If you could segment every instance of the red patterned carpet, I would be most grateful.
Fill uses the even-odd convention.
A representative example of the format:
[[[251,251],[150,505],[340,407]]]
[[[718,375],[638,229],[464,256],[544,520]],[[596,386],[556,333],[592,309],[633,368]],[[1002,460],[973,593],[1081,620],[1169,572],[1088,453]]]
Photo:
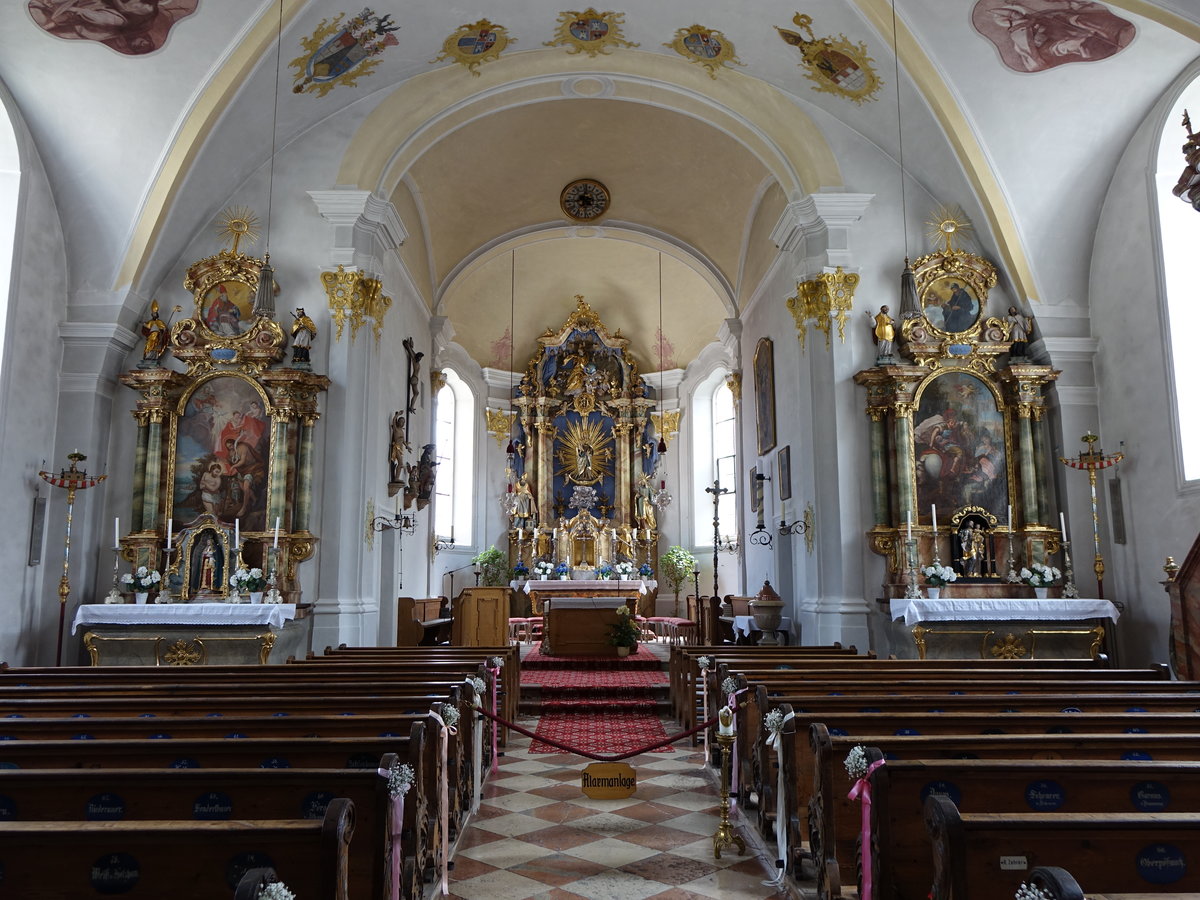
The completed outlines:
[[[618,669],[622,671],[647,670],[661,670],[661,661],[652,653],[640,645],[635,653],[623,658],[590,656],[553,656],[542,653],[542,645],[539,641],[522,661],[523,673],[531,670],[558,669]]]
[[[553,713],[541,716],[536,732],[539,737],[547,737],[588,753],[617,754],[627,753],[665,740],[667,735],[657,716],[649,713],[621,713],[607,712],[602,714],[576,713]],[[530,746],[530,753],[560,753],[567,752],[534,738]],[[674,752],[673,746],[665,745],[646,752]]]
[[[581,671],[573,668],[522,670],[522,684],[539,685],[544,689],[557,688],[618,689],[623,688],[644,688],[668,684],[668,677],[666,672],[646,670],[614,670],[594,669]]]

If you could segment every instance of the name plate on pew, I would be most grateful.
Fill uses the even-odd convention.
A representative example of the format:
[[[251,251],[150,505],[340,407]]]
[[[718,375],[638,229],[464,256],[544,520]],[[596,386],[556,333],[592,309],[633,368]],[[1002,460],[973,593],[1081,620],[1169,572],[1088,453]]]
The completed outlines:
[[[633,796],[636,790],[637,782],[635,769],[625,763],[592,763],[583,770],[581,777],[581,790],[588,797],[594,799],[623,799]]]

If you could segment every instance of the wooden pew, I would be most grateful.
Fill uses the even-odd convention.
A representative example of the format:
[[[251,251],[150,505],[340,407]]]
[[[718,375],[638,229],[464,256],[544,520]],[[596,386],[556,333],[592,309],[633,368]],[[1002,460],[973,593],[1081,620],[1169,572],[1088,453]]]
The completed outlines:
[[[180,820],[0,822],[0,869],[4,894],[29,900],[123,893],[135,898],[167,897],[200,900],[231,896],[247,870],[270,864],[297,896],[349,900],[348,851],[354,831],[354,805],[340,797],[330,802],[323,819],[199,821]]]
[[[202,820],[321,819],[333,798],[342,797],[354,803],[356,839],[348,850],[349,897],[376,900],[390,895],[391,809],[386,773],[401,760],[391,752],[379,760],[376,769],[146,769],[128,768],[97,771],[76,769],[0,770],[0,808],[6,821],[57,821]],[[423,889],[422,870],[434,866],[428,835],[428,811],[419,790],[411,790],[404,803],[405,818],[400,896],[419,900]],[[420,758],[408,762],[415,767],[414,788],[425,778]]]
[[[449,614],[448,601],[443,597],[419,599],[408,597],[398,597],[397,602],[396,618],[397,624],[397,646],[432,646],[449,642],[453,620]]]
[[[1128,762],[1079,759],[1003,759],[890,761],[871,774],[874,900],[927,891],[932,879],[930,860],[932,849],[922,824],[925,795],[935,792],[949,797],[962,813],[1022,814],[1032,812],[1094,813],[1181,812],[1200,814],[1200,763],[1193,760]],[[836,847],[840,859],[849,853],[852,872],[856,837]],[[878,748],[867,748],[868,761],[883,758]]]
[[[1034,867],[1053,864],[1069,870],[1089,872],[1088,879],[1108,892],[1194,892],[1200,890],[1200,818],[1198,813],[1091,813],[963,814],[944,796],[931,796],[926,800],[925,822],[933,844],[931,897],[959,900],[1010,900]]]

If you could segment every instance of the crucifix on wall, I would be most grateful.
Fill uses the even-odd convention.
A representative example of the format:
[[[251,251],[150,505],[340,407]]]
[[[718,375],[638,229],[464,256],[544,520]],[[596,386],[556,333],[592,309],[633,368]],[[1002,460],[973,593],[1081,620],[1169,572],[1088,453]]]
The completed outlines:
[[[425,353],[415,351],[415,343],[413,337],[408,337],[402,342],[407,356],[407,400],[406,411],[410,417],[415,412],[419,389],[419,372],[420,362]]]

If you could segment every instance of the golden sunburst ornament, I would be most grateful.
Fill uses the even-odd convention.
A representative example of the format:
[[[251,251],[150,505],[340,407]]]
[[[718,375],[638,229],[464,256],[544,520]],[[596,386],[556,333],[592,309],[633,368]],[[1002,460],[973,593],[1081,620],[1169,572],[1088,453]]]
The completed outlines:
[[[218,218],[217,232],[220,237],[232,239],[232,253],[238,254],[240,240],[244,238],[250,242],[256,242],[259,236],[258,228],[259,220],[253,211],[247,207],[229,207],[221,212]]]
[[[944,252],[950,253],[955,249],[954,244],[955,239],[965,239],[972,230],[972,226],[963,211],[959,207],[943,206],[935,211],[932,218],[926,223],[929,228],[927,235],[932,242],[944,241]]]
[[[606,433],[599,419],[593,420],[589,418],[571,423],[560,440],[556,455],[559,466],[557,473],[565,474],[567,482],[584,485],[597,484],[606,476],[611,474],[612,446],[613,438]]]

